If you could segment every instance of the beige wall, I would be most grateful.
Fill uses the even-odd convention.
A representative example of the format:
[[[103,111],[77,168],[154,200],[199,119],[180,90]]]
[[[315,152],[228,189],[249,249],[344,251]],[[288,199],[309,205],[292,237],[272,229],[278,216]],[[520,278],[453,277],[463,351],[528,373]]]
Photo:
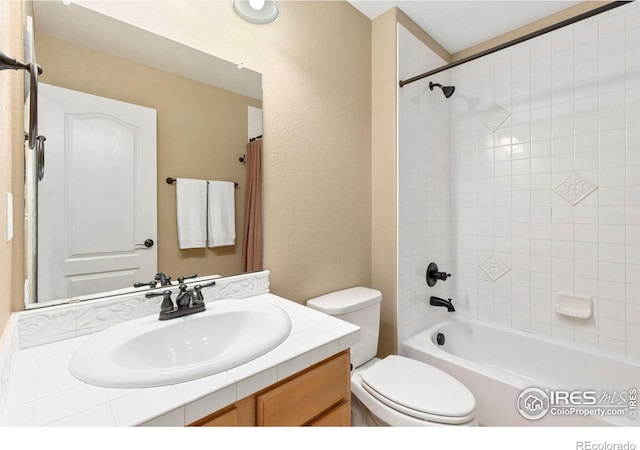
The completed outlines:
[[[41,78],[42,82],[156,109],[158,133],[158,269],[174,277],[193,273],[230,275],[241,271],[241,257],[246,169],[237,159],[245,152],[247,137],[247,106],[261,107],[261,102],[256,100],[79,46],[44,34],[36,33],[36,45],[39,63],[47,69]],[[239,187],[236,191],[236,245],[212,249],[197,249],[179,250],[177,240],[175,185],[167,185],[166,177],[177,177],[226,180],[239,182]]]
[[[372,287],[382,292],[381,322],[378,355],[382,357],[396,352],[397,284],[397,157],[396,143],[397,85],[397,39],[396,26],[398,9],[394,8],[372,21],[372,221],[371,225],[373,242],[371,263],[372,271]]]
[[[233,62],[243,62],[246,66],[263,74],[264,142],[264,266],[271,271],[271,291],[299,302],[326,292],[356,285],[370,285],[371,229],[371,63],[371,22],[346,2],[281,2],[281,16],[275,24],[264,26],[251,25],[236,18],[227,2],[153,2],[145,6],[145,2],[96,2],[88,4],[91,8]]]
[[[357,285],[369,286],[371,282],[371,22],[346,2],[281,2],[281,17],[275,24],[266,26],[249,25],[235,16],[227,2],[88,2],[87,6],[124,21],[234,62],[243,62],[246,66],[263,74],[264,144],[264,199],[265,267],[271,270],[271,291],[299,302],[330,291]],[[23,278],[22,225],[19,210],[16,225],[19,237],[14,242],[14,268]],[[22,173],[20,147],[12,150],[13,163],[0,168],[3,177]],[[21,284],[12,309],[3,290],[0,300],[5,318],[10,309],[21,310]],[[0,276],[11,278],[10,258],[3,253],[0,260]],[[21,115],[21,105],[3,103],[13,114]],[[12,29],[9,36],[19,33]],[[16,130],[11,136],[20,137]],[[1,30],[7,30],[3,21]],[[6,9],[7,2],[0,3]]]
[[[23,89],[24,71],[5,70],[0,73],[0,147],[0,237],[0,336],[11,311],[19,308],[22,300],[23,272],[22,266],[23,260],[23,222],[21,218],[23,214],[23,126],[24,122],[23,105]],[[12,57],[21,60],[23,55],[23,6],[21,2],[0,2],[0,50]],[[6,192],[13,193],[14,239],[9,243],[6,239]]]
[[[392,8],[372,21],[372,215],[372,255],[371,259],[372,275],[372,287],[382,292],[381,322],[378,356],[383,357],[397,352],[397,277],[398,271],[397,198],[397,81],[397,23],[401,24],[446,60],[450,60],[450,55],[422,29],[398,8]]]

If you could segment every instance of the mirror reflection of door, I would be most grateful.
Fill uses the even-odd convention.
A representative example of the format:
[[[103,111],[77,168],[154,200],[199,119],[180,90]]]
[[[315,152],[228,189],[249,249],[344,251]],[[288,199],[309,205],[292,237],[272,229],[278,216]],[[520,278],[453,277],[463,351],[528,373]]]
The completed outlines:
[[[84,5],[47,1],[33,1],[37,61],[44,70],[39,82],[151,108],[157,111],[157,151],[152,160],[156,171],[157,238],[152,249],[157,252],[158,270],[175,278],[193,273],[201,275],[232,275],[243,271],[243,232],[249,165],[239,163],[239,157],[246,153],[247,140],[262,134],[262,119],[248,120],[247,112],[262,108],[262,78],[260,73],[226,60],[117,20]],[[168,177],[239,182],[235,197],[236,246],[180,250],[177,239],[176,186],[163,182]],[[87,275],[67,274],[74,276],[75,294],[67,294],[71,280],[64,280],[66,287],[49,296],[36,293],[38,266],[37,246],[43,253],[45,244],[37,245],[38,227],[45,223],[37,217],[36,185],[44,195],[47,183],[51,182],[50,167],[54,164],[50,152],[51,136],[39,130],[46,138],[46,171],[44,183],[35,181],[34,150],[26,151],[25,217],[28,230],[25,240],[26,259],[25,302],[28,308],[63,302],[90,286],[93,293],[82,296],[81,300],[106,297],[124,292],[140,292],[132,284],[153,279],[143,274],[134,276],[109,266],[110,274],[121,279],[116,292],[110,287],[98,288],[99,280]],[[94,255],[94,248],[87,248],[77,260],[88,263]],[[134,197],[111,184],[111,190],[124,199]],[[111,219],[111,211],[96,208],[90,211],[110,214],[99,224],[108,224]],[[128,240],[134,244],[144,243],[152,233]],[[119,252],[121,259],[128,259],[133,250]],[[55,234],[66,239],[72,232],[66,230]]]
[[[144,246],[146,239],[157,240],[156,163],[156,113],[153,109],[44,84],[41,88],[40,111],[40,133],[46,137],[46,159],[44,179],[38,184],[38,264],[37,297],[40,301],[73,297],[130,286],[137,280],[152,280],[157,268],[157,245]]]

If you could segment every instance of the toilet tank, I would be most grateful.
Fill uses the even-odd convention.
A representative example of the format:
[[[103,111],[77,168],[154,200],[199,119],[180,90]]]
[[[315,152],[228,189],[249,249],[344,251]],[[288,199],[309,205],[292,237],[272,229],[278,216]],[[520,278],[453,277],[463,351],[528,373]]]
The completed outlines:
[[[356,368],[376,356],[377,351],[380,313],[381,292],[373,289],[362,287],[355,287],[333,292],[308,300],[306,305],[311,308],[328,314],[356,325],[360,327],[360,342],[351,348],[351,362]]]

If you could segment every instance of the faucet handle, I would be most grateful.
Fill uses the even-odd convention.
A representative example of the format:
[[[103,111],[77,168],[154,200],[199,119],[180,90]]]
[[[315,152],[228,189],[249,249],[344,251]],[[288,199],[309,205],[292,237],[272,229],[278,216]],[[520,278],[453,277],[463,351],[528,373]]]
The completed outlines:
[[[446,281],[447,278],[453,276],[449,273],[443,272],[436,272],[432,274],[434,277],[439,279],[443,281]]]
[[[432,287],[436,284],[438,280],[446,281],[448,277],[452,276],[450,273],[440,272],[436,263],[432,262],[428,266],[426,274],[426,279],[428,286]]]
[[[155,288],[157,285],[157,281],[154,280],[147,283],[141,282],[135,282],[133,285],[134,288],[138,288],[146,286],[148,286],[151,288]]]
[[[145,294],[145,298],[150,298],[154,297],[163,296],[163,300],[161,304],[161,309],[160,307],[161,312],[172,311],[174,308],[173,302],[171,298],[171,290],[166,290],[162,292],[149,292]]]
[[[184,280],[196,278],[198,275],[195,273],[192,274],[187,276],[182,276],[177,278],[177,279],[180,284],[184,283]]]
[[[195,289],[200,289],[213,286],[216,285],[216,281],[211,281],[211,282],[204,284],[199,284],[195,286]]]
[[[204,297],[201,291],[204,288],[213,286],[217,283],[214,281],[211,282],[203,285],[198,284],[194,288],[195,295],[193,303],[195,305],[203,304],[204,302]]]
[[[202,286],[198,285],[194,287],[193,291],[192,302],[194,306],[196,305],[200,305],[204,303],[204,297],[201,291],[201,287]]]

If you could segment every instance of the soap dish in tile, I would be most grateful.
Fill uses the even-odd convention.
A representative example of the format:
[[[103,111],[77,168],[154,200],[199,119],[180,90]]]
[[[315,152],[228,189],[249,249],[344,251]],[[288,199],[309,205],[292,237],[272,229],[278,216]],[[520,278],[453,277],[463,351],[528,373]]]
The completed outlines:
[[[556,293],[556,312],[563,315],[582,319],[586,319],[592,316],[592,298],[570,293]]]

